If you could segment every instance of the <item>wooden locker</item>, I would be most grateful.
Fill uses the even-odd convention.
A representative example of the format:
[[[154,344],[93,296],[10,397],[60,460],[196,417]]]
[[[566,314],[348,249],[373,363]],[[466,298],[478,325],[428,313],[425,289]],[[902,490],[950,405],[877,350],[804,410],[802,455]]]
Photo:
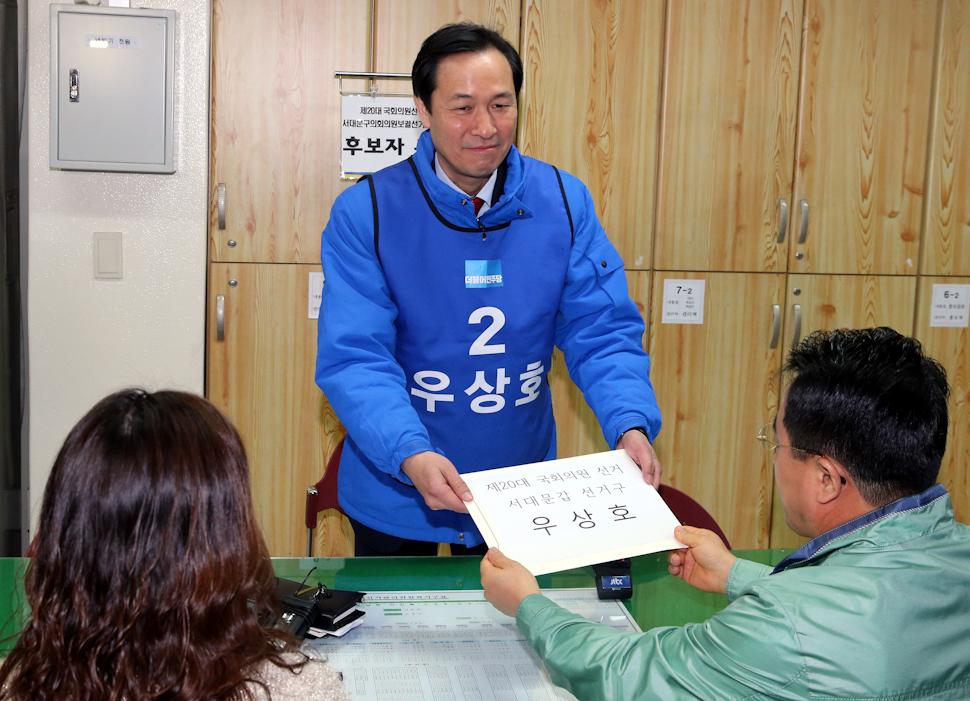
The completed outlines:
[[[936,96],[931,157],[927,179],[927,213],[920,271],[925,275],[970,275],[970,0],[944,0],[937,71]]]
[[[768,548],[773,477],[770,454],[762,450],[757,440],[758,431],[777,409],[777,373],[781,360],[781,317],[785,279],[783,274],[706,273],[657,271],[653,275],[650,334],[653,381],[663,414],[663,427],[655,445],[664,470],[663,480],[693,497],[711,513],[736,549]],[[706,280],[704,324],[662,324],[664,279]]]
[[[284,263],[320,263],[320,237],[335,197],[350,184],[340,180],[340,98],[335,70],[366,70],[370,42],[369,5],[355,0],[331,0],[307,3],[296,0],[215,0],[213,28],[210,242],[209,260]],[[225,229],[219,229],[219,184],[225,184]]]
[[[905,335],[913,335],[913,313],[916,295],[916,278],[908,276],[846,276],[824,275],[789,275],[785,313],[784,352],[817,329],[860,328],[888,326]],[[795,548],[808,540],[797,535],[787,527],[778,491],[774,492],[772,512],[770,548]]]
[[[938,3],[921,0],[806,0],[800,101],[789,271],[798,273],[914,275],[917,271],[924,189]]]
[[[414,60],[424,39],[442,26],[455,22],[470,22],[479,23],[498,31],[515,47],[519,47],[519,2],[512,0],[423,0],[419,3],[412,0],[379,0],[377,4],[377,20],[375,30],[375,71],[410,74]],[[378,81],[379,89],[391,92],[411,92],[411,82],[395,81]]]
[[[249,459],[252,490],[258,518],[271,555],[295,558],[306,553],[306,531],[304,523],[306,489],[322,476],[326,461],[345,432],[314,381],[317,321],[308,318],[309,272],[320,272],[320,265],[284,265],[241,263],[211,263],[209,273],[209,307],[207,396],[234,422],[242,437]],[[332,540],[320,554],[348,555],[347,535],[331,531]],[[224,305],[224,339],[218,340],[217,315],[220,295]]]
[[[643,270],[650,269],[662,54],[663,2],[658,0],[632,2],[584,0],[566,3],[549,0],[536,0],[527,4],[521,51],[526,72],[524,93],[519,102],[519,148],[524,154],[546,161],[578,177],[588,186],[603,227],[621,255],[627,269]]]
[[[801,1],[763,2],[759,0],[687,0],[668,4],[665,59],[666,67],[658,193],[655,268],[664,270],[755,271],[783,272],[786,268],[792,218],[791,200],[801,29]],[[783,213],[787,231],[780,242]]]

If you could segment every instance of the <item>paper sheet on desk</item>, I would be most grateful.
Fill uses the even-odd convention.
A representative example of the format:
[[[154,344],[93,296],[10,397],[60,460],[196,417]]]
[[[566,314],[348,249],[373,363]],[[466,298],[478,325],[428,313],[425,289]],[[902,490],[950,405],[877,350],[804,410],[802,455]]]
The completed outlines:
[[[653,487],[645,483],[638,467],[623,449],[596,454],[461,475],[475,498],[466,505],[488,545],[496,547],[537,575],[623,558],[684,547],[673,538],[679,522]]]
[[[329,664],[342,673],[346,687],[355,701],[434,701],[460,699],[467,701],[576,701],[570,693],[553,685],[541,661],[517,627],[515,620],[502,614],[484,600],[482,590],[465,591],[421,591],[369,592],[361,605],[367,612],[361,626],[343,638],[322,638],[309,643],[327,656]],[[595,589],[555,589],[542,592],[559,605],[590,620],[623,631],[641,631],[627,609],[618,601],[598,601]]]

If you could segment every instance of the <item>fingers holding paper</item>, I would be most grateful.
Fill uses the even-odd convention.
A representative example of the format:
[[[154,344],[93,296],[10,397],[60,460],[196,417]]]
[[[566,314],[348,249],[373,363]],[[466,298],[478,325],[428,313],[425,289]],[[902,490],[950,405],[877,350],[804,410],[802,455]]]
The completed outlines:
[[[523,565],[507,557],[496,548],[491,548],[481,562],[480,568],[482,585],[484,590],[485,599],[507,616],[514,617],[522,600],[531,594],[541,593],[536,579]]]
[[[727,580],[736,559],[726,548],[718,535],[709,530],[686,526],[681,526],[675,529],[675,538],[688,548],[672,551],[668,554],[669,572],[685,581],[692,586],[707,592],[726,593]]]
[[[617,444],[617,449],[624,449],[640,468],[645,482],[652,485],[655,489],[659,488],[662,469],[659,459],[646,436],[638,430],[634,429],[628,431],[623,434]]]
[[[427,506],[433,510],[450,510],[462,513],[469,513],[465,503],[472,500],[472,495],[466,484],[451,461],[436,452],[425,451],[406,458],[401,465],[402,471],[407,475],[424,498]]]

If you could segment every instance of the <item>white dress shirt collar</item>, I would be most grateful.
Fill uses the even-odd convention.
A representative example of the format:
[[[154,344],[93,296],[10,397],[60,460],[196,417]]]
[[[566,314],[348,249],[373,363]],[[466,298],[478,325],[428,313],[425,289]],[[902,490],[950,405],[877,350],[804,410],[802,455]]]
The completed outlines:
[[[494,170],[489,179],[476,196],[482,199],[484,203],[481,207],[478,213],[479,218],[491,207],[491,200],[497,178],[497,170]],[[434,164],[436,173],[440,181],[461,194],[470,201],[472,198],[452,181],[441,166],[436,152]]]

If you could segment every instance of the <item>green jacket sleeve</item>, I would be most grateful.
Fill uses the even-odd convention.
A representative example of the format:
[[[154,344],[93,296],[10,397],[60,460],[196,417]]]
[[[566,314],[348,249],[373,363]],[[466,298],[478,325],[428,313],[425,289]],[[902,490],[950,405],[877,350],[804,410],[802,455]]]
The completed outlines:
[[[733,565],[728,580],[726,588],[726,592],[729,602],[733,602],[740,596],[742,591],[756,580],[762,577],[768,576],[772,571],[771,567],[740,558],[738,558]]]
[[[520,605],[516,618],[521,631],[546,664],[553,682],[574,694],[581,701],[600,699],[749,699],[762,698],[799,699],[808,696],[804,683],[805,662],[787,613],[770,594],[751,590],[706,623],[653,629],[644,633],[623,632],[585,620],[539,595],[530,595]]]

